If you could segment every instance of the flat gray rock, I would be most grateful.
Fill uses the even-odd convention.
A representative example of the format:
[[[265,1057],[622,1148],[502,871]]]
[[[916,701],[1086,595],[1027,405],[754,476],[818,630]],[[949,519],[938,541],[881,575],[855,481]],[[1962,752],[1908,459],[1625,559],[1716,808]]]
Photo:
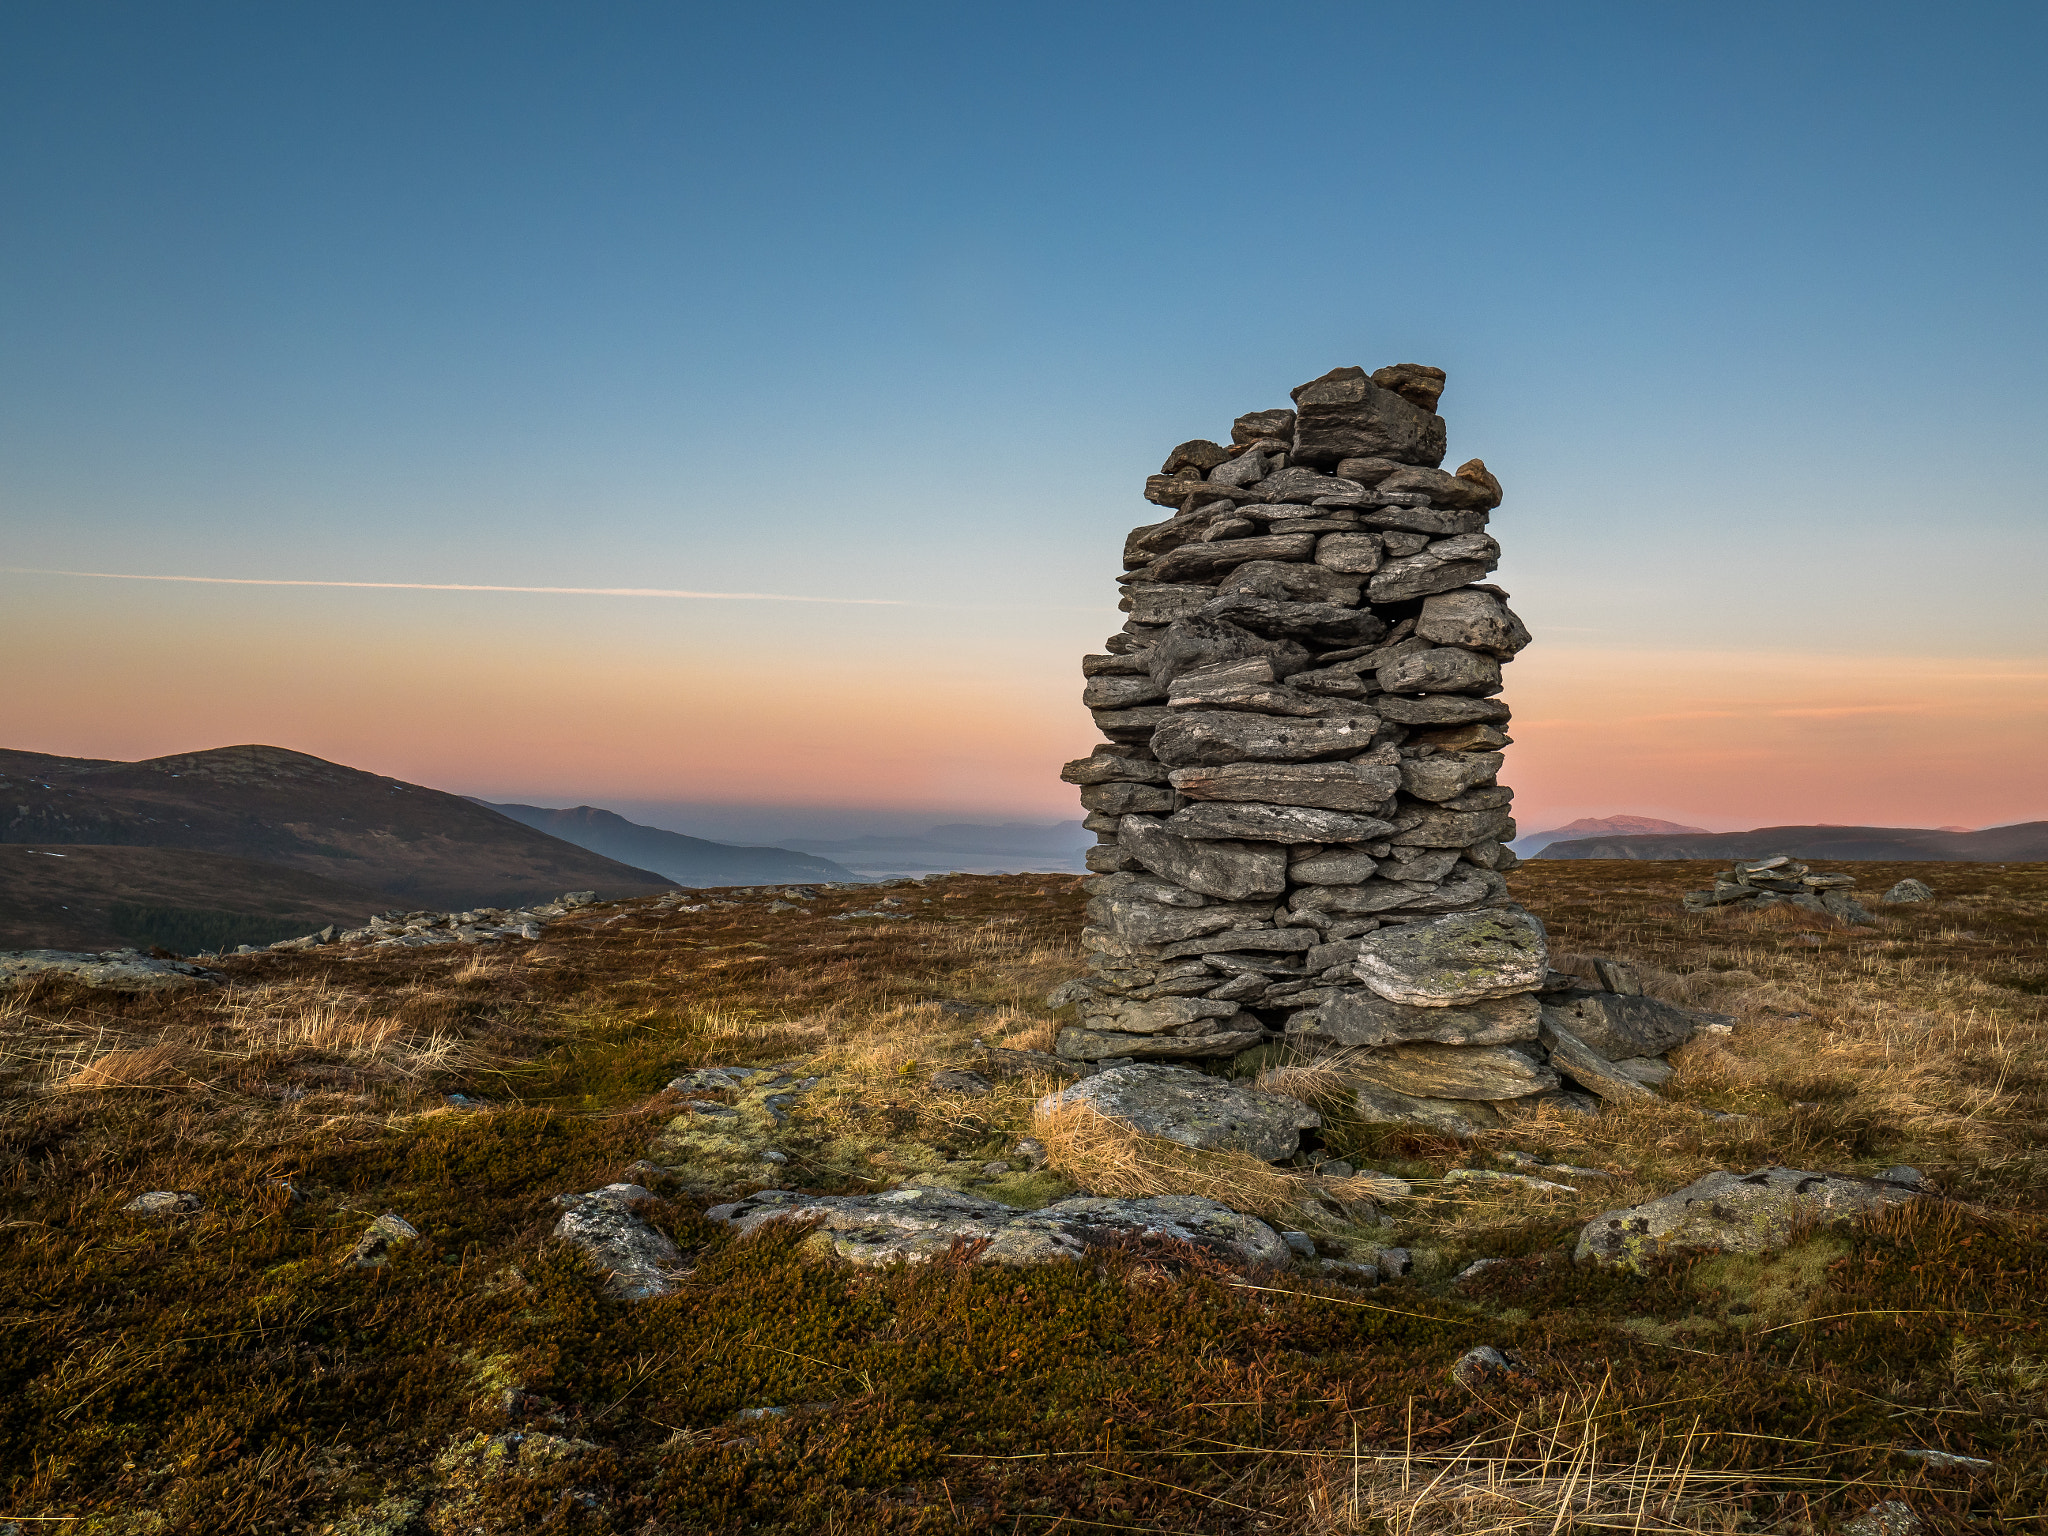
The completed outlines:
[[[1486,695],[1498,692],[1502,685],[1501,664],[1496,658],[1456,646],[1438,646],[1395,657],[1377,669],[1376,678],[1381,688],[1391,693],[1460,693]],[[1098,678],[1090,687],[1116,680]]]
[[[1444,1099],[1413,1096],[1373,1084],[1357,1084],[1353,1101],[1361,1117],[1368,1122],[1419,1125],[1461,1138],[1468,1138],[1503,1124],[1503,1118],[1493,1106],[1485,1101]]]
[[[1215,1033],[1222,1025],[1207,1022],[1231,1019],[1240,1011],[1238,1003],[1197,996],[1166,996],[1143,1000],[1105,998],[1080,1005],[1086,1027],[1137,1035],[1158,1035],[1199,1026],[1195,1033]]]
[[[1802,1226],[1846,1220],[1864,1212],[1910,1199],[1920,1192],[1915,1186],[1843,1174],[1769,1166],[1742,1174],[1718,1170],[1668,1195],[1598,1216],[1583,1229],[1574,1255],[1580,1260],[1640,1270],[1643,1263],[1666,1254],[1689,1251],[1760,1252],[1784,1247]]]
[[[1193,839],[1180,835],[1149,815],[1124,815],[1117,832],[1120,846],[1153,873],[1191,891],[1231,901],[1280,896],[1287,887],[1287,856],[1285,850],[1269,842],[1216,839]]]
[[[1150,742],[1157,759],[1171,767],[1220,766],[1254,761],[1297,762],[1352,756],[1367,751],[1379,724],[1377,717],[1361,713],[1326,719],[1300,719],[1225,710],[1176,711],[1156,728]]]
[[[1511,716],[1510,707],[1496,699],[1456,694],[1391,695],[1380,694],[1372,697],[1372,707],[1384,720],[1411,726],[1443,726],[1506,722]]]
[[[1307,666],[1310,655],[1305,647],[1294,641],[1269,639],[1226,620],[1202,617],[1189,617],[1172,622],[1145,652],[1150,676],[1164,685],[1189,672],[1245,658],[1264,657],[1271,661],[1275,678],[1283,679]]]
[[[1368,596],[1374,604],[1390,604],[1460,588],[1482,580],[1499,565],[1499,549],[1487,535],[1474,533],[1438,540],[1417,554],[1387,560],[1369,579]],[[1445,545],[1465,549],[1467,540],[1474,541],[1470,555],[1444,551]],[[1482,552],[1480,545],[1491,546],[1491,553]]]
[[[950,1252],[957,1243],[978,1244],[975,1261],[1017,1266],[1076,1260],[1119,1240],[1148,1237],[1178,1241],[1238,1264],[1286,1263],[1288,1246],[1272,1227],[1213,1201],[1185,1195],[1126,1201],[1079,1195],[1031,1212],[937,1186],[916,1186],[865,1196],[811,1196],[788,1191],[767,1190],[707,1211],[706,1216],[747,1234],[777,1220],[816,1222],[814,1244],[842,1260],[867,1266],[926,1261]]]
[[[1283,561],[1252,559],[1232,570],[1218,584],[1219,595],[1244,595],[1294,602],[1320,603],[1355,609],[1362,595],[1362,582],[1358,577],[1340,573],[1322,564],[1306,564],[1291,560]],[[1226,545],[1251,541],[1224,541]],[[1309,533],[1289,537],[1312,537]]]
[[[1230,1056],[1261,1043],[1266,1037],[1262,1027],[1238,1028],[1225,1027],[1215,1033],[1177,1033],[1148,1035],[1070,1026],[1060,1031],[1055,1048],[1057,1055],[1075,1061],[1097,1061],[1127,1058],[1138,1060],[1207,1060]]]
[[[1512,837],[1512,817],[1506,809],[1462,810],[1444,805],[1415,805],[1402,810],[1394,817],[1395,833],[1392,840],[1396,844],[1428,848],[1464,848],[1480,842]]]
[[[1506,1101],[1559,1088],[1558,1075],[1543,1063],[1537,1050],[1509,1046],[1473,1046],[1426,1043],[1405,1043],[1383,1046],[1349,1062],[1345,1068],[1347,1078],[1414,1097],[1457,1100]]]
[[[1436,753],[1426,757],[1404,758],[1399,769],[1401,791],[1419,799],[1434,802],[1451,800],[1474,788],[1493,783],[1504,763],[1504,754],[1499,752],[1458,751]]]
[[[196,1213],[204,1208],[204,1200],[197,1193],[161,1190],[146,1192],[138,1195],[123,1205],[120,1209],[126,1213],[150,1216],[167,1216]]]
[[[1178,768],[1169,775],[1173,790],[1191,800],[1204,801],[1255,802],[1311,807],[1325,810],[1375,813],[1383,810],[1396,792],[1402,770],[1390,764],[1362,762],[1263,763],[1234,760],[1220,765]],[[1365,740],[1369,740],[1377,723],[1371,716],[1363,716]]]
[[[1558,1025],[1551,1016],[1552,1010],[1546,1009],[1541,1036],[1552,1066],[1601,1099],[1619,1101],[1648,1096],[1647,1086],[1589,1047],[1568,1029]]]
[[[1141,1132],[1199,1150],[1241,1150],[1270,1163],[1292,1157],[1300,1144],[1300,1131],[1320,1128],[1320,1115],[1300,1102],[1189,1069],[1152,1064],[1110,1068],[1041,1100],[1040,1108],[1080,1102]]]
[[[1085,911],[1090,923],[1142,944],[1168,943],[1271,920],[1272,904],[1212,904],[1197,908],[1161,905],[1117,893],[1090,898]]]
[[[1932,888],[1920,880],[1907,878],[1899,881],[1879,898],[1881,904],[1899,904],[1919,902],[1933,899],[1935,894]]]
[[[215,984],[220,975],[187,962],[150,957],[133,950],[86,952],[37,949],[0,952],[0,991],[23,987],[45,976],[63,977],[93,988],[136,992],[170,990]]]
[[[640,1219],[635,1208],[654,1199],[650,1192],[637,1184],[616,1183],[588,1193],[555,1197],[565,1211],[553,1230],[553,1237],[581,1249],[596,1265],[607,1272],[606,1292],[626,1300],[644,1300],[670,1294],[683,1258],[673,1242]]]
[[[1140,578],[1159,583],[1189,583],[1212,582],[1248,562],[1269,561],[1307,562],[1313,557],[1317,541],[1316,534],[1294,533],[1184,544],[1166,553],[1137,574]],[[1206,596],[1215,597],[1213,589]]]
[[[1637,1057],[1662,1055],[1691,1039],[1704,1020],[1698,1014],[1646,996],[1575,990],[1563,1000],[1544,1004],[1545,1023],[1570,1034],[1610,1062]]]
[[[1360,980],[1389,1001],[1434,1007],[1505,997],[1538,988],[1548,972],[1544,928],[1533,915],[1517,907],[1503,907],[1379,930],[1364,937],[1356,970]]]
[[[1168,830],[1189,838],[1228,838],[1271,841],[1284,844],[1365,842],[1388,836],[1394,831],[1391,823],[1369,815],[1324,808],[1273,803],[1209,801],[1186,806],[1165,821]]]
[[[1406,1041],[1427,1042],[1448,1045],[1495,1045],[1537,1040],[1541,1026],[1541,1009],[1532,993],[1445,1007],[1420,1007],[1392,1002],[1362,987],[1348,987],[1321,1005],[1298,1028],[1346,1046],[1371,1047]],[[1352,940],[1341,947],[1354,950],[1362,941]]]

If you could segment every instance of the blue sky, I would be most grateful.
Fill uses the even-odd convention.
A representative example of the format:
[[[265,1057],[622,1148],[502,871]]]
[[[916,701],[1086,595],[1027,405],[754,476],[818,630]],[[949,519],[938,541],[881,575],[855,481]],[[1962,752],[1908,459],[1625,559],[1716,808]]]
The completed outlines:
[[[306,580],[665,588],[887,600],[903,609],[704,600],[164,586],[0,573],[0,643],[30,659],[7,745],[125,757],[257,738],[500,798],[752,806],[759,836],[787,809],[1060,815],[1056,762],[1088,746],[1074,659],[1113,626],[1115,551],[1165,450],[1339,363],[1430,362],[1448,368],[1452,462],[1481,455],[1507,484],[1502,577],[1541,641],[1516,667],[1509,694],[1530,726],[1509,766],[1529,816],[1637,811],[1712,824],[1798,819],[1962,822],[2044,816],[2043,616],[2042,42],[2037,6],[1075,6],[15,5],[0,23],[0,564],[15,568]],[[1660,689],[1726,680],[1725,718],[1898,696],[1959,699],[1970,700],[1939,719],[1892,711],[1886,736],[1785,738],[1739,774],[1672,775],[1699,742],[1659,726]],[[811,764],[783,775],[734,768],[747,751]],[[1922,747],[1962,732],[1970,751],[1931,768]],[[1827,781],[1848,752],[1869,782]]]

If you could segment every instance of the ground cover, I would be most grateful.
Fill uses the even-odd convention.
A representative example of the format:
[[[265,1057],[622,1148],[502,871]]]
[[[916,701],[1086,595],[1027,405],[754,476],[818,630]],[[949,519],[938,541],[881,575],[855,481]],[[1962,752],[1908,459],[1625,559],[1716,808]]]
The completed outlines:
[[[1851,930],[1799,913],[1687,914],[1676,901],[1711,865],[1537,861],[1511,878],[1560,951],[1631,961],[1656,995],[1733,1014],[1735,1031],[1684,1046],[1662,1098],[1622,1112],[1524,1122],[1468,1143],[1346,1116],[1327,1078],[1268,1061],[1265,1076],[1325,1110],[1320,1149],[1404,1182],[1333,1199],[1310,1175],[1093,1136],[1053,1137],[1050,1167],[1019,1150],[1049,1079],[996,1076],[988,1094],[952,1093],[934,1075],[1051,1043],[1045,991],[1075,970],[1081,893],[1063,876],[969,877],[803,899],[710,891],[694,912],[634,901],[588,908],[535,943],[338,957],[330,950],[229,961],[221,990],[131,997],[43,988],[0,1003],[0,1528],[120,1532],[1179,1531],[1830,1530],[1893,1498],[1935,1530],[2032,1530],[2048,1500],[2048,1323],[2041,1318],[2048,866],[1850,865],[1867,892],[1916,874],[1942,898]],[[878,1272],[818,1263],[789,1229],[733,1241],[702,1209],[752,1188],[854,1193],[923,1180],[1034,1206],[1075,1190],[1228,1192],[1238,1178],[1245,1208],[1298,1216],[1330,1252],[1405,1247],[1413,1272],[1368,1289],[1293,1270],[1236,1271],[1167,1244],[1125,1246],[1096,1263],[1009,1272],[960,1259]],[[1893,1209],[1770,1255],[1665,1262],[1640,1275],[1571,1264],[1572,1237],[1588,1217],[1723,1168],[1772,1163],[1870,1172],[1911,1162],[1951,1198]],[[684,1250],[690,1272],[664,1300],[616,1301],[582,1255],[550,1240],[558,1196],[632,1178],[665,1198],[648,1216]],[[687,1068],[778,1064],[819,1083],[782,1105],[764,1091],[667,1089]],[[1528,1156],[1607,1172],[1565,1191],[1448,1174],[1513,1170]],[[154,1218],[120,1209],[144,1190],[192,1191],[203,1209]],[[390,1211],[419,1234],[353,1263],[366,1228]],[[1452,1372],[1476,1345],[1506,1351],[1507,1373]]]

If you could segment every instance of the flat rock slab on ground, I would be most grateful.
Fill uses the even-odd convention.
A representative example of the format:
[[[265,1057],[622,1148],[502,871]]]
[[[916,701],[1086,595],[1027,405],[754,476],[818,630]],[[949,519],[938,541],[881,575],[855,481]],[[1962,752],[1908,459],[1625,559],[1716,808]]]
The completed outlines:
[[[655,1198],[640,1185],[617,1183],[585,1194],[557,1196],[555,1202],[565,1208],[552,1236],[579,1248],[608,1273],[607,1292],[626,1300],[651,1299],[669,1294],[683,1259],[675,1244],[640,1218],[635,1208]]]
[[[1084,1103],[1106,1117],[1130,1125],[1133,1129],[1193,1148],[1240,1150],[1269,1162],[1282,1161],[1298,1151],[1301,1131],[1320,1128],[1320,1115],[1298,1101],[1248,1088],[1241,1084],[1185,1068],[1143,1063],[1103,1071],[1041,1100],[1041,1108]]]
[[[1842,1220],[1925,1193],[1917,1185],[1838,1173],[1768,1166],[1744,1175],[1718,1170],[1673,1193],[1597,1217],[1582,1230],[1575,1258],[1636,1269],[1646,1260],[1682,1251],[1760,1252],[1785,1247],[1800,1225]]]
[[[25,986],[44,976],[62,976],[94,988],[124,991],[159,991],[210,985],[219,979],[216,974],[182,961],[154,958],[136,951],[76,952],[53,950],[0,951],[0,991]]]
[[[774,1220],[816,1221],[813,1244],[838,1257],[862,1265],[923,1261],[942,1255],[960,1241],[984,1244],[975,1255],[979,1262],[1026,1265],[1082,1258],[1093,1248],[1132,1237],[1165,1237],[1242,1264],[1285,1263],[1290,1250],[1275,1229],[1216,1202],[1192,1196],[1166,1196],[1137,1200],[1075,1196],[1036,1210],[1025,1210],[941,1187],[917,1186],[864,1196],[811,1196],[789,1191],[767,1190],[706,1211],[709,1219],[725,1222],[746,1233]]]

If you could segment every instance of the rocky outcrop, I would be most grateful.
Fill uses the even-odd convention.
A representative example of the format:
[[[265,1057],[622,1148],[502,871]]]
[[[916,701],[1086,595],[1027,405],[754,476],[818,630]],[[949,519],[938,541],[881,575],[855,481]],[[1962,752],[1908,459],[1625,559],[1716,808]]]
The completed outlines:
[[[1499,588],[1485,583],[1501,552],[1486,528],[1503,490],[1481,460],[1444,472],[1443,371],[1418,364],[1338,368],[1293,391],[1294,406],[1239,416],[1226,445],[1202,438],[1176,446],[1144,494],[1175,515],[1134,531],[1124,545],[1124,629],[1083,662],[1084,698],[1107,742],[1066,769],[1099,842],[1089,855],[1088,978],[1059,992],[1078,1014],[1056,1046],[1070,1060],[1212,1061],[1282,1038],[1304,1051],[1345,1052],[1366,1115],[1472,1127],[1499,1122],[1496,1106],[1559,1091],[1533,998],[1547,976],[1543,925],[1510,902],[1501,874],[1514,866],[1512,792],[1499,783],[1510,710],[1499,698],[1503,668],[1531,639]]]
[[[1759,1252],[1785,1247],[1800,1227],[1850,1219],[1862,1213],[1925,1193],[1917,1179],[1865,1178],[1852,1175],[1769,1166],[1744,1175],[1718,1170],[1669,1195],[1600,1215],[1582,1229],[1575,1254],[1578,1260],[1638,1269],[1649,1260],[1685,1251]]]
[[[606,1276],[606,1291],[625,1300],[646,1300],[670,1294],[682,1265],[682,1257],[674,1242],[645,1222],[637,1212],[655,1199],[647,1189],[636,1184],[616,1183],[588,1193],[559,1196],[555,1202],[564,1209],[552,1236],[583,1251]]]
[[[134,992],[174,990],[215,984],[219,974],[180,960],[154,957],[129,949],[93,953],[52,950],[0,951],[0,991],[24,987],[44,978],[59,978],[95,989]]]
[[[765,1191],[707,1210],[706,1216],[747,1233],[773,1221],[815,1222],[810,1246],[860,1265],[926,1261],[966,1242],[979,1262],[1030,1265],[1082,1258],[1092,1250],[1121,1240],[1150,1237],[1182,1242],[1238,1264],[1281,1264],[1290,1257],[1286,1242],[1268,1225],[1213,1201],[1188,1195],[1131,1200],[1076,1196],[1030,1211],[938,1186],[912,1186],[864,1196],[815,1196],[780,1190]]]
[[[1687,893],[1682,902],[1688,910],[1703,911],[1730,908],[1753,910],[1787,903],[1848,924],[1872,925],[1877,920],[1848,893],[1857,883],[1852,875],[1817,872],[1783,854],[1767,858],[1737,861],[1730,870],[1718,876],[1711,890]]]

